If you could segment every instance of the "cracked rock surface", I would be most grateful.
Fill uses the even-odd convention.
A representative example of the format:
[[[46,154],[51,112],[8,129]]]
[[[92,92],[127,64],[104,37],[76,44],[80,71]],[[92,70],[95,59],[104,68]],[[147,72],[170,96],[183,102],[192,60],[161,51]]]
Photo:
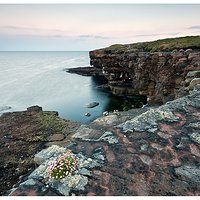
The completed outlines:
[[[81,161],[77,172],[71,180],[67,177],[58,183],[49,183],[45,174],[45,167],[51,158],[40,160],[39,165],[32,173],[29,177],[30,181],[24,180],[26,184],[18,185],[9,195],[86,195],[90,196],[95,195],[99,196],[114,195],[155,195],[180,196],[184,195],[193,196],[200,196],[199,178],[200,156],[199,132],[200,114],[200,91],[197,89],[187,96],[167,103],[160,107],[143,110],[138,114],[134,115],[135,110],[121,113],[112,117],[111,123],[107,123],[108,117],[101,117],[87,125],[83,125],[72,134],[71,143],[59,148],[70,149],[74,154],[79,155]],[[43,155],[44,151],[37,155]]]

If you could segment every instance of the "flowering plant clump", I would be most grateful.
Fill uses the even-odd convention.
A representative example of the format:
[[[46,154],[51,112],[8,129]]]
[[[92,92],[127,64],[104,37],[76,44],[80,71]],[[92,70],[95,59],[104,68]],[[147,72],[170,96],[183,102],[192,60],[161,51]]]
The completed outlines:
[[[68,150],[68,151],[61,156],[59,157],[49,166],[48,171],[49,174],[52,179],[61,179],[63,178],[77,169],[78,163],[78,161],[75,155],[71,153],[72,152]]]

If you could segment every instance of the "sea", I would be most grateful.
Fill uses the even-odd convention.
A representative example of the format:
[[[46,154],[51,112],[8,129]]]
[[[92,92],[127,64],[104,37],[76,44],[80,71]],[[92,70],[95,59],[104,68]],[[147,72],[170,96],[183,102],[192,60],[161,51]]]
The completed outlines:
[[[88,123],[93,120],[102,115],[104,111],[111,109],[116,99],[112,95],[105,91],[100,90],[97,86],[101,85],[101,81],[93,77],[88,77],[75,74],[67,73],[65,69],[68,68],[81,67],[90,66],[89,52],[83,51],[77,51],[75,52],[0,52],[0,113],[26,110],[26,108],[35,105],[39,105],[46,111],[57,111],[60,117],[66,119],[77,121],[84,123]],[[92,102],[98,102],[99,106],[92,108],[87,108],[85,105]],[[85,113],[91,113],[90,117],[85,116]]]

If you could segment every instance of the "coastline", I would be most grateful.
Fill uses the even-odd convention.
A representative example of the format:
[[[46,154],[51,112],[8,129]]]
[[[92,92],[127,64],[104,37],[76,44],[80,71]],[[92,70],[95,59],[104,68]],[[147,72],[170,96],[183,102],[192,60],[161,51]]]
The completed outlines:
[[[120,96],[134,94],[145,96],[149,105],[155,105],[150,107],[146,106],[136,109],[129,109],[125,112],[111,112],[94,120],[87,124],[83,124],[69,120],[60,119],[57,112],[44,111],[38,106],[32,106],[25,111],[8,113],[4,113],[0,118],[1,154],[5,156],[0,161],[0,166],[3,172],[1,191],[2,195],[18,196],[25,195],[48,196],[52,195],[61,196],[75,196],[86,195],[91,196],[95,195],[99,196],[116,195],[120,196],[127,195],[135,196],[140,195],[144,196],[155,195],[177,196],[182,195],[200,195],[200,170],[199,166],[200,150],[200,72],[199,64],[200,60],[199,49],[179,49],[175,51],[170,49],[168,53],[158,52],[144,52],[144,49],[130,49],[130,45],[115,46],[90,52],[91,63],[93,67],[67,69],[68,72],[88,76],[104,76],[108,81],[107,88],[114,94]],[[49,163],[61,156],[66,150],[74,153],[78,160],[78,165],[76,170],[61,180],[52,180],[48,173]],[[100,103],[94,102],[97,106]]]
[[[10,192],[5,193],[12,196],[36,194],[35,195],[97,195],[125,195],[124,190],[121,184],[125,184],[129,188],[126,192],[126,195],[169,195],[169,193],[175,195],[199,195],[199,172],[198,161],[200,156],[199,151],[199,136],[198,132],[200,123],[199,119],[200,91],[199,85],[190,95],[167,103],[156,108],[147,108],[122,112],[118,115],[114,114],[98,118],[89,124],[85,125],[76,124],[72,132],[66,135],[65,141],[52,141],[50,146],[53,147],[59,151],[59,148],[63,146],[78,155],[82,152],[81,156],[85,159],[93,160],[90,164],[78,170],[76,177],[82,177],[85,181],[82,190],[77,184],[65,192],[61,190],[62,185],[52,185],[47,178],[44,179],[38,178],[44,176],[42,171],[37,175],[32,175],[44,165],[38,164],[29,171],[28,175],[26,170],[21,173],[25,173],[18,181],[15,176],[15,184]],[[34,115],[45,113],[51,114],[51,112],[42,112],[38,107],[34,107],[24,112],[5,114],[13,120],[16,115],[18,120],[25,116],[26,120],[25,127],[27,127],[27,118],[34,118]],[[30,165],[30,160],[23,153],[24,157],[21,161],[27,161]],[[51,150],[47,148],[41,155],[45,156]],[[141,190],[137,189],[141,187],[141,183],[149,186]],[[6,132],[6,124],[11,128],[8,120],[3,123]],[[87,169],[89,174],[80,174],[83,170]],[[38,154],[35,155],[32,150],[32,159],[35,160]],[[13,128],[17,132],[22,132],[16,128],[18,121]],[[45,138],[41,143],[48,142]],[[57,112],[52,115],[57,117]],[[40,146],[41,151],[45,146]],[[24,138],[30,138],[27,134]],[[110,187],[110,181],[112,181],[112,187]],[[151,179],[147,178],[154,174]],[[43,129],[47,131],[49,137],[49,130]],[[5,140],[12,140],[12,137]],[[94,161],[96,164],[92,168]],[[43,188],[43,190],[38,190],[38,188]],[[101,191],[96,189],[101,187]],[[72,178],[74,175],[68,176]],[[141,181],[138,181],[139,176]],[[109,189],[104,190],[105,187]],[[66,123],[64,119],[63,123]],[[51,146],[52,144],[57,146]],[[132,181],[130,182],[130,176]]]

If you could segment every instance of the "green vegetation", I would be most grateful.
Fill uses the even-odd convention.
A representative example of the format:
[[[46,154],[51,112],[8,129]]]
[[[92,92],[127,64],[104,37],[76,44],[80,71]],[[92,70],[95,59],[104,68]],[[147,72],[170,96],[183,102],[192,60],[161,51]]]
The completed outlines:
[[[67,153],[66,153],[59,157],[49,166],[48,171],[49,174],[52,179],[61,179],[65,177],[77,169],[78,161],[75,155],[73,154],[68,150]]]
[[[119,51],[139,51],[137,50],[144,51],[170,51],[176,49],[185,49],[190,48],[195,49],[200,48],[200,36],[186,36],[188,37],[171,38],[163,39],[150,42],[144,42],[128,44],[123,44],[125,45],[120,44],[116,44],[104,49],[104,50]]]
[[[133,108],[131,107],[133,106],[127,106],[127,105],[123,107],[123,111],[127,111]]]
[[[65,127],[62,121],[60,121],[58,117],[55,115],[51,113],[46,112],[46,113],[44,112],[42,113],[38,113],[37,120],[36,120],[39,124],[41,128],[41,129],[54,131],[55,132],[63,132],[63,130]]]

